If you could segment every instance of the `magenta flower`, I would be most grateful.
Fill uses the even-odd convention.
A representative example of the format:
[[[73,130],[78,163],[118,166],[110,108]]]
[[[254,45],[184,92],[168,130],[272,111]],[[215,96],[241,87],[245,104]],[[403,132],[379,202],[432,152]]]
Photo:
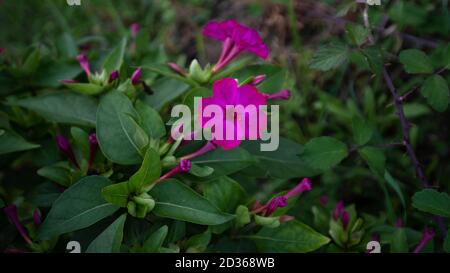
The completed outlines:
[[[181,159],[179,164],[174,168],[162,176],[153,183],[155,184],[159,183],[162,181],[170,178],[180,173],[187,172],[189,172],[191,168],[191,163],[189,160],[185,159]]]
[[[224,78],[213,83],[213,93],[212,97],[202,98],[202,104],[199,113],[203,113],[203,109],[210,105],[217,106],[222,110],[222,123],[223,131],[218,133],[214,127],[215,138],[213,139],[213,143],[225,149],[232,149],[240,145],[242,139],[256,139],[260,137],[260,131],[266,128],[260,128],[259,124],[267,125],[267,116],[265,112],[259,110],[259,106],[266,105],[266,97],[256,89],[253,85],[247,84],[239,87],[237,81],[231,78]],[[239,105],[244,107],[253,106],[255,111],[237,111],[230,115],[227,112],[227,106],[237,106]],[[210,118],[202,116],[199,118],[202,128],[208,128],[207,124]],[[235,134],[231,136],[231,131],[227,136],[227,127]]]
[[[166,65],[168,65],[170,69],[182,76],[186,76],[186,74],[187,74],[185,70],[175,63],[171,62]]]
[[[131,81],[133,85],[137,85],[140,81],[141,76],[142,74],[142,70],[141,68],[137,68],[133,73],[131,77]]]
[[[349,213],[345,210],[344,202],[342,201],[338,201],[340,202],[336,203],[335,207],[333,210],[333,218],[336,222],[339,218],[340,219],[344,229],[345,230],[347,229],[350,218],[350,217]]]
[[[41,222],[41,214],[39,210],[40,209],[35,209],[33,213],[33,221],[35,226],[38,227],[40,226]]]
[[[265,95],[267,99],[274,100],[288,100],[290,98],[291,94],[291,92],[290,91],[286,89],[287,90],[282,90],[276,93],[270,94],[263,94]]]
[[[321,197],[320,195],[319,201],[322,206],[326,206],[328,202],[328,196],[324,195],[322,195]]]
[[[91,73],[89,62],[86,55],[84,54],[79,54],[77,57],[77,59],[82,69],[84,70],[88,77],[92,74]]]
[[[288,202],[287,203],[288,199],[293,197],[296,195],[302,194],[304,192],[312,190],[312,186],[311,182],[308,178],[304,178],[299,184],[287,193],[281,196],[276,197],[271,200],[264,206],[260,206],[256,208],[251,212],[255,213],[259,213],[265,211],[265,216],[269,216],[279,207],[283,207],[287,206]]]
[[[27,231],[26,230],[20,221],[18,216],[17,207],[16,205],[9,205],[4,208],[4,211],[7,216],[14,225],[19,233],[28,244],[33,244],[31,240],[28,235]]]
[[[422,249],[428,242],[434,238],[435,233],[432,229],[428,228],[425,228],[424,232],[423,230],[422,236],[419,242],[414,251],[414,253],[419,253]]]
[[[119,71],[115,70],[112,72],[111,73],[109,77],[108,82],[109,83],[111,83],[116,80],[119,76]]]
[[[214,67],[213,72],[216,72],[227,64],[240,53],[243,51],[247,51],[254,54],[263,59],[267,59],[269,52],[268,48],[263,42],[257,31],[244,25],[238,23],[234,20],[227,20],[220,22],[210,22],[203,28],[203,35],[223,42],[222,52],[218,62]]]
[[[89,135],[90,151],[90,153],[88,163],[88,169],[91,169],[93,164],[93,162],[95,158],[96,151],[98,146],[98,142],[95,133],[93,133]]]
[[[133,23],[133,25],[132,23],[130,27],[131,35],[134,39],[135,38],[137,37],[140,27],[141,26],[137,23]]]
[[[76,159],[70,144],[68,140],[62,135],[57,135],[56,139],[59,150],[68,157],[69,161],[73,163],[78,169],[80,168],[78,163]]]
[[[263,75],[259,75],[255,76],[251,82],[251,84],[255,86],[261,83],[266,79],[266,75],[262,74]]]

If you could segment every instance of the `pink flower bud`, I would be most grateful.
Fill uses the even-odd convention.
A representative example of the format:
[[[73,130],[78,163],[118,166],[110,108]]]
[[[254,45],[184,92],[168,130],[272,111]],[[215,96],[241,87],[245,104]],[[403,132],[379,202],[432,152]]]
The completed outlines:
[[[119,76],[119,71],[115,70],[112,72],[111,73],[109,77],[108,82],[109,83],[111,83],[116,80]]]
[[[131,77],[131,81],[133,85],[137,85],[139,82],[142,74],[142,70],[141,68],[137,68],[133,73]]]
[[[345,210],[342,214],[341,219],[344,230],[346,230],[347,229],[350,218],[350,216],[348,212],[346,211]]]
[[[183,76],[185,76],[187,74],[186,71],[175,63],[171,63],[173,62],[167,64],[171,70],[172,69],[175,72]]]
[[[287,90],[282,90],[276,93],[270,94],[265,94],[267,98],[267,99],[274,100],[288,100],[290,98],[291,94],[291,92],[290,91],[286,89]]]
[[[33,213],[33,221],[36,227],[39,227],[41,224],[41,214],[39,210],[40,209],[35,209]]]
[[[264,75],[259,75],[255,76],[251,83],[251,84],[256,86],[257,85],[261,83],[266,79],[266,75],[262,74]]]
[[[334,220],[338,220],[342,215],[345,210],[344,203],[343,201],[339,201],[335,206],[335,208],[333,210],[333,216]]]
[[[135,38],[137,37],[140,27],[141,26],[137,23],[133,23],[133,25],[132,23],[130,27],[131,35],[134,39]]]
[[[419,253],[422,249],[428,242],[429,241],[433,239],[435,235],[435,232],[430,228],[425,228],[425,229],[422,234],[421,240],[420,241],[416,247],[414,251],[414,253]]]
[[[15,205],[9,205],[4,208],[4,211],[7,216],[11,222],[15,225],[16,228],[19,233],[28,244],[32,244],[32,242],[28,235],[27,231],[26,230],[20,221],[18,215],[17,206]]]
[[[320,195],[319,201],[322,206],[326,206],[328,202],[328,196],[324,195],[322,195],[321,197]]]
[[[90,66],[86,55],[85,54],[81,54],[77,56],[77,59],[81,67],[85,72],[88,75],[86,76],[90,76],[91,75]]]
[[[185,172],[189,172],[191,168],[191,164],[190,160],[188,160],[182,159],[180,162],[179,166],[180,166],[181,171]]]

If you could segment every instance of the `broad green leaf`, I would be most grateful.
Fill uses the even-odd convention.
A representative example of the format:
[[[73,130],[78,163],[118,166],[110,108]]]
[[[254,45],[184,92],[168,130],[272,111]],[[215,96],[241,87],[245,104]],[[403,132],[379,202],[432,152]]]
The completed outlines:
[[[207,178],[218,177],[234,173],[240,170],[249,166],[254,162],[254,158],[245,150],[239,147],[229,150],[225,150],[218,148],[212,151],[190,160],[194,163],[200,166],[208,166],[214,169],[214,171],[211,176]]]
[[[78,50],[77,45],[75,41],[73,36],[69,33],[65,32],[57,38],[56,42],[56,46],[60,55],[61,56],[66,59],[74,58],[77,54]]]
[[[149,140],[146,134],[136,121],[140,119],[130,100],[123,94],[113,91],[104,96],[101,100],[97,113],[97,137],[100,148],[105,156],[110,160],[116,163],[125,165],[136,164],[140,163],[144,152]]]
[[[397,228],[393,234],[392,233],[391,246],[391,253],[408,253],[408,245],[406,233],[404,228]]]
[[[189,172],[191,174],[198,177],[206,177],[210,175],[214,172],[214,169],[210,167],[206,166],[203,166],[201,167],[195,164],[191,164],[191,168]]]
[[[71,90],[78,93],[88,95],[96,95],[102,93],[105,89],[104,87],[93,83],[65,83],[65,86]]]
[[[106,202],[102,196],[101,192],[102,188],[111,184],[109,180],[101,176],[89,176],[82,179],[61,194],[57,200],[53,204],[51,209],[39,230],[39,238],[43,240],[49,239],[59,235],[80,229],[86,228],[117,211],[118,207]]]
[[[301,159],[305,162],[311,167],[318,170],[324,171],[328,170],[341,162],[348,154],[347,146],[343,143],[335,138],[329,137],[317,137],[319,138],[314,138],[307,142],[301,155]]]
[[[364,145],[368,143],[372,137],[373,133],[373,127],[369,125],[367,121],[366,121],[362,118],[358,116],[354,116],[352,119],[352,123],[353,137],[356,144],[360,145]]]
[[[174,179],[169,179],[158,184],[148,193],[156,200],[156,205],[153,211],[157,216],[170,218],[178,220],[185,221],[202,225],[218,225],[226,222],[232,220],[234,216],[229,214],[223,213],[206,199],[184,184]]]
[[[68,187],[71,185],[72,181],[72,177],[70,167],[64,165],[64,164],[59,163],[51,165],[42,167],[37,172],[37,174],[63,186]]]
[[[364,26],[360,25],[356,25],[348,24],[347,28],[346,26],[347,35],[350,40],[354,45],[359,46],[360,46],[367,40],[369,32]]]
[[[127,39],[123,38],[119,44],[114,48],[106,58],[103,64],[103,69],[106,70],[107,74],[109,74],[113,71],[116,70],[120,70],[120,68],[123,62],[126,47],[127,43]]]
[[[445,217],[450,217],[450,197],[447,193],[441,192],[431,189],[426,189],[415,193],[412,198],[413,203],[412,205],[417,209],[429,213]]]
[[[154,109],[158,111],[162,109],[166,104],[174,100],[179,97],[188,90],[189,86],[185,83],[180,81],[168,78],[163,78],[153,83],[152,88],[153,94],[144,96],[143,99],[144,103],[145,103]]]
[[[81,73],[81,69],[79,64],[72,64],[74,63],[69,64],[62,62],[49,62],[44,64],[40,65],[39,70],[36,71],[33,78],[33,84],[42,87],[58,87],[62,85],[62,80],[70,80],[74,78]]]
[[[296,220],[284,223],[278,228],[263,228],[256,234],[248,237],[254,240],[259,251],[267,253],[303,253],[313,251],[329,243],[330,239],[317,232],[310,227]]]
[[[300,158],[300,154],[303,152],[304,148],[303,146],[285,138],[280,138],[279,147],[274,151],[261,151],[259,141],[246,141],[241,144],[241,147],[247,150],[257,161],[256,163],[244,171],[250,171],[259,177],[263,177],[267,176],[275,178],[288,179],[296,177],[310,177],[318,174],[318,172],[312,168],[304,161]]]
[[[123,237],[123,231],[127,214],[123,214],[118,218],[109,226],[96,238],[91,242],[86,251],[88,253],[116,253],[120,252],[120,249]]]
[[[160,177],[161,173],[161,165],[159,153],[153,149],[149,148],[146,153],[140,169],[131,177],[129,181],[129,187],[131,192],[140,193],[143,187],[145,187],[151,184]]]
[[[442,112],[446,110],[448,106],[450,99],[450,93],[448,85],[446,81],[442,76],[438,75],[433,75],[428,78],[423,85],[421,90],[421,94],[426,98],[429,105],[438,112]]]
[[[411,1],[399,1],[394,3],[389,10],[389,15],[394,22],[398,24],[402,27],[407,26],[411,26],[415,27],[419,26],[425,22],[428,13],[427,10],[423,8],[423,6],[417,4]]]
[[[106,201],[112,204],[116,205],[120,207],[127,207],[129,196],[131,192],[129,188],[129,183],[127,182],[122,182],[120,183],[113,184],[107,186],[102,189],[102,194]]]
[[[203,187],[203,193],[206,199],[208,199],[211,203],[224,212],[230,213],[234,213],[238,205],[241,204],[246,194],[245,191],[238,182],[226,176],[222,177],[204,184]]]
[[[208,228],[204,233],[197,234],[189,238],[187,242],[186,243],[186,253],[200,253],[205,251],[207,247],[211,240],[211,232]]]
[[[157,252],[159,251],[160,247],[162,247],[164,241],[167,236],[168,232],[168,226],[164,225],[151,234],[146,240],[143,245],[144,251],[152,253]]]
[[[379,177],[384,177],[385,172],[385,168],[386,158],[382,150],[378,148],[372,147],[364,147],[358,151],[361,157],[365,160],[372,172],[378,176]]]
[[[330,45],[321,46],[314,55],[310,65],[311,68],[323,71],[327,71],[338,67],[344,64],[348,60],[349,56],[349,52],[348,47],[344,45],[339,43],[329,44]]]
[[[89,135],[87,132],[80,128],[76,127],[72,127],[70,131],[76,147],[81,150],[81,152],[85,158],[89,158],[90,154],[90,150]]]
[[[431,61],[429,57],[422,51],[415,49],[408,49],[400,52],[399,58],[401,63],[403,64],[406,72],[411,74],[432,73],[433,71],[433,66]]]
[[[142,127],[149,137],[153,139],[158,140],[166,135],[166,130],[165,125],[163,121],[158,112],[149,106],[143,103],[142,101],[138,100],[136,103],[136,110],[140,116],[141,122]]]
[[[11,131],[4,129],[0,128],[0,155],[15,152],[28,150],[33,149],[40,147],[40,145],[34,144],[27,141],[19,135]]]
[[[27,98],[11,103],[11,104],[23,107],[35,112],[44,118],[51,122],[70,124],[93,127],[95,126],[95,120],[97,108],[97,104],[93,98],[79,94],[58,91],[58,92]]]

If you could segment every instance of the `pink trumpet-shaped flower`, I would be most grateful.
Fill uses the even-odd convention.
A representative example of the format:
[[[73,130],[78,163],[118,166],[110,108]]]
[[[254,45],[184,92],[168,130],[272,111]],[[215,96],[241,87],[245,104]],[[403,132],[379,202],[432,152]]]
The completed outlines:
[[[282,90],[276,93],[270,94],[263,94],[265,95],[267,99],[274,100],[288,100],[290,98],[291,94],[291,92],[290,91],[286,89],[287,90]]]
[[[136,38],[138,34],[140,27],[141,26],[137,23],[132,23],[134,24],[131,24],[130,28],[131,36],[134,38]]]
[[[142,74],[142,70],[141,68],[137,68],[133,73],[131,77],[131,78],[132,85],[137,85],[140,81],[141,76]]]
[[[41,225],[41,214],[39,210],[40,209],[35,209],[33,213],[33,221],[35,226],[38,227]]]
[[[14,224],[16,228],[19,233],[28,244],[32,244],[32,242],[28,235],[27,231],[26,230],[20,221],[18,217],[17,206],[15,205],[9,205],[4,208],[4,211],[5,213],[13,224]]]
[[[434,238],[435,233],[432,229],[428,228],[426,228],[423,232],[420,240],[414,251],[414,253],[419,253],[422,249],[428,242]]]
[[[264,75],[259,75],[255,76],[251,82],[251,84],[255,86],[261,83],[266,79],[266,75],[262,74]]]
[[[78,169],[80,168],[78,163],[76,159],[70,144],[68,140],[62,135],[57,135],[56,139],[59,150],[67,156],[70,162],[75,165]]]
[[[159,183],[164,180],[171,178],[180,173],[187,172],[189,172],[191,168],[191,164],[190,160],[185,159],[181,159],[179,164],[174,168],[162,176],[154,182],[155,184]]]
[[[118,78],[119,78],[119,71],[115,70],[112,72],[111,73],[109,77],[108,82],[108,83],[112,83],[113,82]]]
[[[224,78],[213,83],[213,96],[202,99],[201,108],[199,114],[210,105],[221,108],[222,116],[221,124],[223,129],[221,133],[214,128],[213,143],[225,149],[232,149],[240,145],[242,139],[256,139],[260,137],[260,133],[264,128],[260,128],[267,125],[267,116],[265,112],[260,110],[260,106],[266,105],[266,97],[256,89],[252,84],[247,84],[239,87],[237,81],[231,78]],[[206,117],[202,115],[198,118],[203,128],[209,128],[208,123],[209,120],[217,117]],[[227,111],[227,106],[234,107],[235,112],[230,115]],[[245,111],[246,107],[253,108],[254,111]],[[241,106],[242,111],[238,110],[237,106]]]
[[[88,77],[92,74],[91,73],[89,62],[86,55],[84,54],[79,54],[77,57],[77,59],[82,69],[84,70]]]
[[[210,22],[206,24],[203,30],[203,35],[223,42],[222,53],[218,61],[213,70],[215,73],[227,64],[240,53],[243,51],[247,51],[254,54],[263,59],[267,59],[269,52],[268,48],[263,42],[257,31],[244,25],[238,23],[234,20],[227,20],[220,22]]]
[[[288,199],[293,197],[296,195],[302,194],[304,192],[312,190],[312,187],[311,182],[308,178],[304,178],[299,184],[287,193],[281,196],[276,197],[271,200],[264,206],[259,206],[251,212],[255,213],[259,213],[263,211],[265,211],[265,216],[269,216],[270,215],[279,207],[283,207],[287,206],[288,202],[287,203]]]

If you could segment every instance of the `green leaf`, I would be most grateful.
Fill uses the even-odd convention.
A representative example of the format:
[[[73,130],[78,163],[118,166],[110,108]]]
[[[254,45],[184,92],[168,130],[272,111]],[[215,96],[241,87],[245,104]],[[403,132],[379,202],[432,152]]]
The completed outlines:
[[[0,208],[3,208],[5,205],[4,201],[0,198]]]
[[[450,93],[448,85],[446,81],[442,76],[438,75],[435,75],[428,77],[421,89],[421,94],[426,98],[429,105],[434,109],[439,112],[443,112],[447,109],[450,99]]]
[[[41,49],[37,48],[31,52],[27,57],[22,67],[22,70],[25,75],[29,75],[34,73],[37,69],[39,67],[40,57],[40,50]]]
[[[406,233],[404,228],[397,228],[393,234],[392,236],[391,243],[391,253],[408,253],[408,245]]]
[[[148,105],[154,109],[158,111],[160,110],[168,103],[179,97],[189,89],[189,85],[183,82],[176,80],[168,78],[162,78],[154,83],[152,86],[153,95],[147,95],[143,97],[143,101]]]
[[[373,133],[373,127],[369,125],[367,121],[366,121],[362,118],[356,115],[352,118],[352,123],[353,137],[356,144],[360,145],[364,145],[368,143],[372,137]]]
[[[218,225],[231,220],[235,217],[229,214],[223,213],[206,199],[184,184],[174,179],[170,179],[156,185],[149,193],[156,201],[156,205],[153,211],[158,217],[165,217],[178,220],[185,221],[202,225]]]
[[[101,149],[104,155],[110,160],[116,163],[126,165],[141,163],[143,154],[148,143],[148,137],[142,128],[138,124],[139,117],[130,100],[123,94],[113,91],[103,96],[100,102],[97,113],[97,138]]]
[[[260,65],[255,65],[245,66],[244,68],[237,71],[232,74],[230,77],[238,79],[239,83],[251,77],[258,75],[265,75],[266,77],[264,81],[258,85],[258,90],[265,93],[273,93],[283,89],[287,79],[287,69],[280,66],[268,64],[264,64]]]
[[[52,165],[41,167],[37,172],[37,174],[63,186],[68,187],[70,186],[72,182],[70,169],[68,166],[64,166],[64,164],[57,163]]]
[[[39,70],[36,71],[33,78],[33,84],[42,87],[58,87],[62,85],[61,81],[65,80],[69,80],[74,78],[81,73],[81,69],[79,64],[69,64],[62,62],[51,62],[44,64],[40,65]]]
[[[28,150],[33,149],[40,147],[40,145],[34,144],[27,141],[19,135],[11,131],[3,129],[0,128],[0,155],[15,152]]]
[[[109,226],[96,238],[91,242],[86,251],[88,253],[116,253],[120,252],[120,249],[123,237],[123,231],[127,214],[123,214],[118,218]]]
[[[50,93],[34,97],[31,97],[10,103],[13,105],[17,105],[28,109],[35,112],[44,118],[51,122],[80,125],[81,126],[85,126],[94,127],[95,125],[97,106],[96,102],[93,98],[79,94],[58,91],[57,93]]]
[[[211,203],[224,212],[230,213],[234,213],[238,205],[241,204],[246,194],[245,191],[238,182],[226,176],[222,177],[204,184],[203,189],[203,193],[206,199],[208,199]]]
[[[441,192],[431,189],[425,189],[421,191],[414,194],[412,198],[413,203],[412,206],[421,211],[445,217],[450,217],[450,197],[447,193]]]
[[[102,190],[102,194],[106,201],[112,204],[116,205],[120,207],[127,207],[129,197],[130,193],[129,184],[128,182],[123,182],[114,184],[106,186]]]
[[[372,172],[378,176],[379,177],[384,177],[385,171],[385,165],[386,159],[384,154],[382,150],[378,148],[372,147],[364,147],[358,151],[361,157],[365,160]]]
[[[136,110],[140,116],[141,122],[142,127],[149,137],[153,139],[158,140],[166,135],[166,130],[165,125],[163,121],[158,112],[149,106],[143,103],[142,101],[138,100],[136,103]]]
[[[115,70],[120,70],[120,68],[123,62],[126,47],[127,43],[127,39],[123,38],[119,44],[114,48],[106,58],[103,64],[103,69],[106,70],[107,74],[109,74]]]
[[[365,26],[348,24],[346,28],[348,38],[350,39],[353,44],[357,46],[361,46],[367,39],[369,34],[369,31],[364,27]]]
[[[339,43],[330,44],[325,46],[321,46],[315,54],[311,62],[310,67],[317,70],[326,71],[336,68],[342,65],[347,61],[349,57],[349,53],[348,48],[344,45]]]
[[[43,240],[52,238],[61,234],[66,233],[80,229],[86,228],[117,211],[118,207],[106,202],[102,196],[101,191],[104,187],[111,184],[109,180],[101,176],[89,176],[82,179],[61,194],[57,200],[53,204],[51,209],[39,230],[39,238]]]
[[[191,174],[198,177],[206,177],[210,175],[214,172],[214,169],[210,167],[206,166],[203,166],[201,167],[195,164],[191,164],[191,168],[189,172]]]
[[[65,87],[66,86],[71,90],[77,92],[81,94],[90,95],[96,95],[101,93],[105,90],[104,87],[97,84],[91,83],[65,83]]]
[[[209,178],[222,176],[234,173],[246,167],[250,166],[254,162],[254,158],[245,150],[239,147],[231,150],[225,150],[218,148],[212,151],[195,158],[190,161],[200,166],[209,166],[215,170]]]
[[[401,189],[398,181],[392,177],[390,173],[386,170],[384,174],[384,177],[388,184],[396,193],[400,199],[401,202],[403,207],[406,209],[406,201],[403,193]]]
[[[204,233],[197,234],[189,238],[189,239],[186,243],[186,253],[197,253],[204,252],[206,249],[211,240],[211,232],[208,228]]]
[[[450,233],[448,233],[444,241],[443,246],[445,252],[450,253]]]
[[[155,180],[159,178],[161,174],[161,165],[159,153],[153,149],[149,148],[146,153],[142,164],[139,170],[130,178],[129,183],[129,187],[132,192],[139,193],[141,192],[142,188],[152,184]]]
[[[304,161],[299,156],[305,148],[303,146],[288,139],[284,138],[280,138],[279,146],[277,150],[273,151],[261,151],[259,141],[245,141],[239,146],[245,149],[258,161],[247,169],[252,169],[252,173],[257,174],[257,177],[263,177],[267,176],[275,178],[288,179],[298,177],[310,177],[316,175],[318,172],[312,168]]]
[[[347,146],[340,141],[334,138],[325,136],[311,139],[305,146],[301,158],[311,167],[318,170],[325,171],[330,169],[341,162],[348,155]]]
[[[151,253],[158,252],[168,234],[168,226],[164,225],[151,234],[146,240],[143,245],[144,251],[147,252]]]
[[[256,235],[248,236],[254,240],[259,251],[267,253],[303,253],[313,251],[329,243],[330,239],[315,231],[310,227],[296,220],[284,223],[278,228],[262,228]]]
[[[83,154],[84,158],[89,158],[90,154],[90,150],[89,135],[87,132],[80,128],[76,127],[71,127],[70,131],[76,147],[81,150],[82,154]]]
[[[419,50],[415,49],[408,49],[400,52],[399,58],[401,63],[403,64],[406,72],[411,74],[432,73],[433,71],[433,66],[430,58],[423,52]]]

